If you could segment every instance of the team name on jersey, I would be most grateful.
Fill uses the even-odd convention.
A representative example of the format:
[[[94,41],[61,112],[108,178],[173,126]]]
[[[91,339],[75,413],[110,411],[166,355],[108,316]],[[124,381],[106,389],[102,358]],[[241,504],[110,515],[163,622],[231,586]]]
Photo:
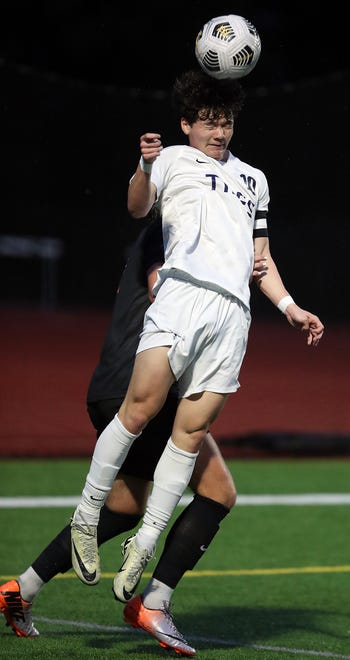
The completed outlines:
[[[256,196],[256,179],[241,172],[240,177],[250,196],[245,195],[242,191],[231,189],[226,182],[222,180],[218,174],[212,174],[208,173],[204,175],[211,180],[211,189],[214,191],[218,190],[219,185],[224,193],[226,193],[235,195],[242,205],[246,207],[247,215],[252,219],[256,202],[251,199],[251,195]]]

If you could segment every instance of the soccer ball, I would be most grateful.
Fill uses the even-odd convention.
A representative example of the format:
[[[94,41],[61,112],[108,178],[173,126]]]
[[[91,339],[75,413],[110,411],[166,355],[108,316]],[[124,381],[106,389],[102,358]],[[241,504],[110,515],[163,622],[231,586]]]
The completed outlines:
[[[208,21],[198,33],[195,44],[195,55],[202,69],[209,75],[218,79],[235,79],[248,75],[254,68],[260,56],[261,50],[261,43],[259,35],[255,27],[247,20],[241,16],[231,14],[223,16],[216,17]]]

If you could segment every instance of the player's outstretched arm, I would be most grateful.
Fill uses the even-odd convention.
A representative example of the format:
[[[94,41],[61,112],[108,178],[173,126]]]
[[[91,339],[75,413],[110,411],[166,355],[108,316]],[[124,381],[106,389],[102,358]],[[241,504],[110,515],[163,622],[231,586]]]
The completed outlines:
[[[263,255],[266,260],[266,266],[263,277],[257,275],[253,271],[253,278],[259,288],[271,301],[275,305],[284,313],[290,325],[299,329],[307,334],[307,344],[310,346],[317,346],[324,333],[324,326],[319,317],[312,313],[299,307],[294,301],[285,287],[274,261],[269,250],[269,240],[265,237],[255,239],[255,254]]]

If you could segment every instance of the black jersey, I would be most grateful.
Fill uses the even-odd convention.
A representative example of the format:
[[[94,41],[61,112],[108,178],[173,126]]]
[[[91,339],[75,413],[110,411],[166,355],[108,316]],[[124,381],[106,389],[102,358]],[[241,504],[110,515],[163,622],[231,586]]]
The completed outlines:
[[[123,398],[126,394],[132,371],[140,334],[143,326],[144,315],[149,305],[147,274],[155,264],[162,264],[164,257],[161,219],[155,219],[144,228],[130,250],[120,282],[114,305],[111,322],[101,351],[99,363],[94,371],[88,388],[87,403],[113,398]]]

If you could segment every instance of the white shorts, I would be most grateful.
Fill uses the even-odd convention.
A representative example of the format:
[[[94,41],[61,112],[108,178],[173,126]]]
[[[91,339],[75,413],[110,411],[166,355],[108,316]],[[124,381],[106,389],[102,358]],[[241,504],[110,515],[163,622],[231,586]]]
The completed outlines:
[[[246,350],[251,319],[250,312],[237,298],[228,296],[179,279],[169,278],[161,285],[154,302],[146,311],[143,330],[141,334],[137,353],[158,346],[170,346],[168,356],[171,369],[178,383],[180,398],[207,391],[224,394],[236,391],[240,386],[238,377]]]

